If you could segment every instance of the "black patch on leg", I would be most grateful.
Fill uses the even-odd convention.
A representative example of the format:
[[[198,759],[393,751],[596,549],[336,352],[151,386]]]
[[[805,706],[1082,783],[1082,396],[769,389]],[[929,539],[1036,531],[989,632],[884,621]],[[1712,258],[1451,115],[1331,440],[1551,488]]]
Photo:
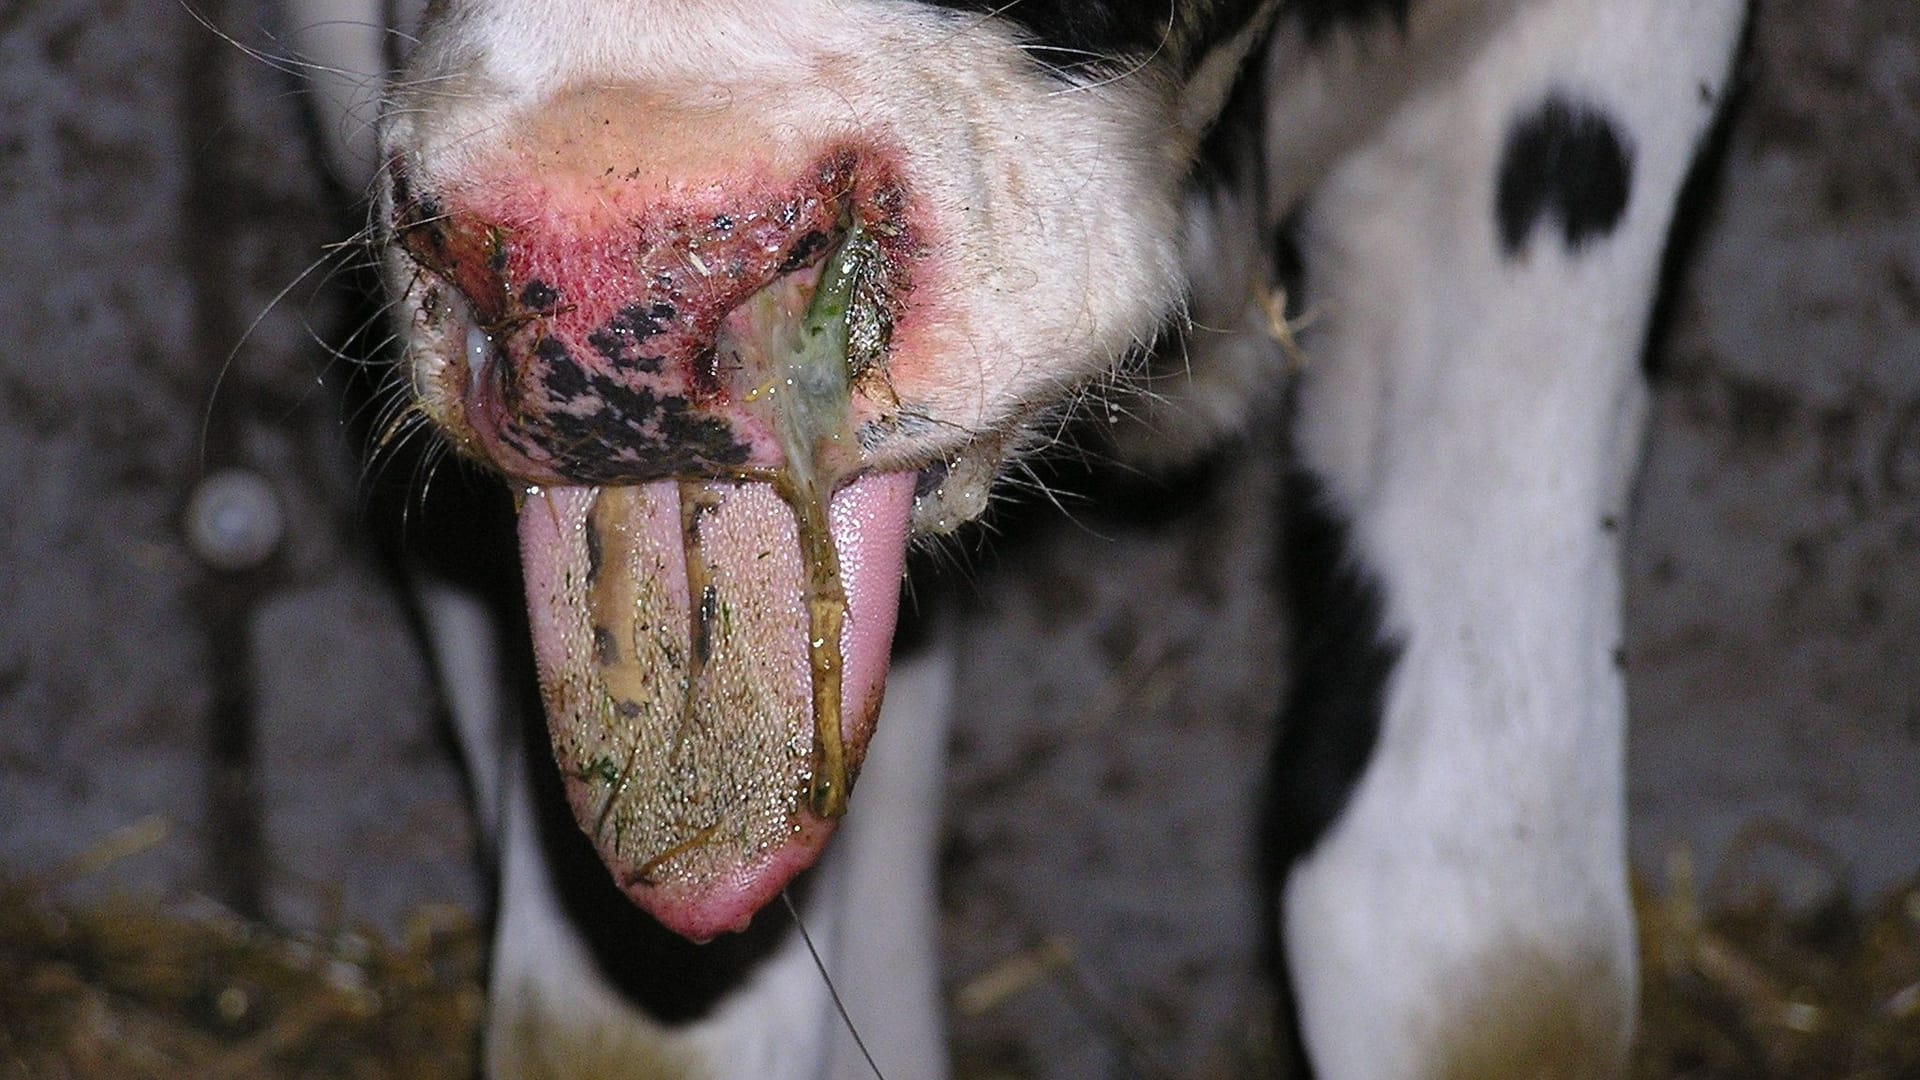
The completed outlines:
[[[1284,316],[1291,321],[1304,315],[1306,268],[1301,239],[1302,209],[1296,206],[1282,219],[1270,241],[1270,254],[1269,273],[1271,282],[1286,291],[1288,303]]]
[[[1655,297],[1642,349],[1642,370],[1650,379],[1662,375],[1682,279],[1716,214],[1722,190],[1722,180],[1730,150],[1734,119],[1741,111],[1752,84],[1749,69],[1753,31],[1752,4],[1749,0],[1740,39],[1736,47],[1728,84],[1718,87],[1703,83],[1698,89],[1702,106],[1716,109],[1715,117],[1696,152],[1677,196],[1674,217],[1663,251]]]
[[[1271,775],[1267,848],[1282,869],[1308,854],[1341,813],[1377,742],[1388,679],[1400,653],[1400,646],[1387,638],[1384,627],[1384,592],[1379,584],[1354,556],[1350,526],[1331,507],[1319,481],[1297,471],[1285,481],[1283,583],[1297,628],[1291,686],[1283,710]]]
[[[1236,189],[1244,194],[1263,191],[1265,183],[1263,144],[1266,98],[1263,66],[1256,61],[1246,64],[1238,75],[1221,112],[1200,145],[1189,183],[1204,188]]]
[[[1633,148],[1603,111],[1555,93],[1537,111],[1517,121],[1508,136],[1498,174],[1495,213],[1502,250],[1509,258],[1518,256],[1543,217],[1559,221],[1567,247],[1572,251],[1611,232],[1624,214],[1631,192]]]
[[[1286,879],[1296,862],[1309,855],[1340,816],[1374,752],[1381,728],[1387,683],[1402,650],[1384,631],[1385,593],[1376,579],[1357,561],[1349,524],[1336,512],[1317,478],[1298,470],[1288,476],[1283,489],[1284,543],[1280,585],[1290,601],[1296,633],[1292,659],[1292,682],[1284,704],[1269,773],[1261,832],[1266,908],[1270,913],[1268,951],[1282,1003],[1282,1047],[1292,1066],[1289,1076],[1305,1079],[1314,1075],[1305,1055],[1279,921]]]

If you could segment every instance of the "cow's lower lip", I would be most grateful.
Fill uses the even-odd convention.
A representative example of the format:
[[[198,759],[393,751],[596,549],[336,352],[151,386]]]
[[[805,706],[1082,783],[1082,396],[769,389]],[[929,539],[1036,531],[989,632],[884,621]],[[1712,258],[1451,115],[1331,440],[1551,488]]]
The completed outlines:
[[[838,659],[839,731],[847,778],[857,770],[881,702],[916,476],[893,471],[860,476],[833,497],[827,523],[846,600],[838,650],[819,650],[819,618],[808,615],[809,559],[792,507],[768,482],[662,482],[626,487],[559,487],[531,493],[521,512],[521,543],[536,654],[555,754],[577,819],[627,894],[669,928],[698,941],[742,927],[818,856],[838,813],[821,794],[822,756],[815,727],[822,656]]]

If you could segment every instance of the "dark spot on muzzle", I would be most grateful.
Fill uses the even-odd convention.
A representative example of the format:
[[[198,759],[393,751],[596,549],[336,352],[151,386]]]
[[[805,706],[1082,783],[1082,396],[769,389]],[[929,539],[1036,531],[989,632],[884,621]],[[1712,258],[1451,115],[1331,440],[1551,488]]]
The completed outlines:
[[[521,292],[520,301],[523,307],[533,312],[549,312],[555,307],[559,299],[559,292],[553,287],[537,278],[528,282]]]

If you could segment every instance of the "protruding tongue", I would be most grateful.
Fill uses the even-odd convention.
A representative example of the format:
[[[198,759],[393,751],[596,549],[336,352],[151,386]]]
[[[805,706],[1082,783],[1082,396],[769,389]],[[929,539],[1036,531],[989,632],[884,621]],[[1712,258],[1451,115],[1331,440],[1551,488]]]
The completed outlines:
[[[861,761],[880,705],[896,613],[914,485],[912,473],[877,473],[858,478],[834,496],[824,522],[796,524],[796,508],[767,482],[662,482],[629,487],[549,489],[529,496],[520,516],[521,545],[536,654],[555,754],[577,819],[629,896],[670,929],[697,941],[740,928],[821,852]]]

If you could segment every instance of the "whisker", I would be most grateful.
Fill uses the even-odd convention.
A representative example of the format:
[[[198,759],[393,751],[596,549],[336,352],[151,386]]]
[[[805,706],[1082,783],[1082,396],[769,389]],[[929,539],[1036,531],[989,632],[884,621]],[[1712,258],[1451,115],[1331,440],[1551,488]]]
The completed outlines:
[[[1166,49],[1172,40],[1177,21],[1178,7],[1177,0],[1169,0],[1166,25],[1155,47],[1145,56],[1136,61],[1131,67],[1094,82],[1072,86],[1052,93],[1056,95],[1096,90],[1130,78],[1152,64]]]
[[[316,258],[274,295],[251,320],[222,361],[209,390],[203,411],[200,435],[200,448],[201,464],[205,464],[218,397],[241,351],[268,316],[303,282],[325,267],[338,255],[334,252],[327,252]]]
[[[850,1015],[834,982],[788,890],[783,889],[780,895],[814,963],[826,986],[838,1014],[873,1075],[880,1080],[885,1080],[884,1075],[870,1052]]]

